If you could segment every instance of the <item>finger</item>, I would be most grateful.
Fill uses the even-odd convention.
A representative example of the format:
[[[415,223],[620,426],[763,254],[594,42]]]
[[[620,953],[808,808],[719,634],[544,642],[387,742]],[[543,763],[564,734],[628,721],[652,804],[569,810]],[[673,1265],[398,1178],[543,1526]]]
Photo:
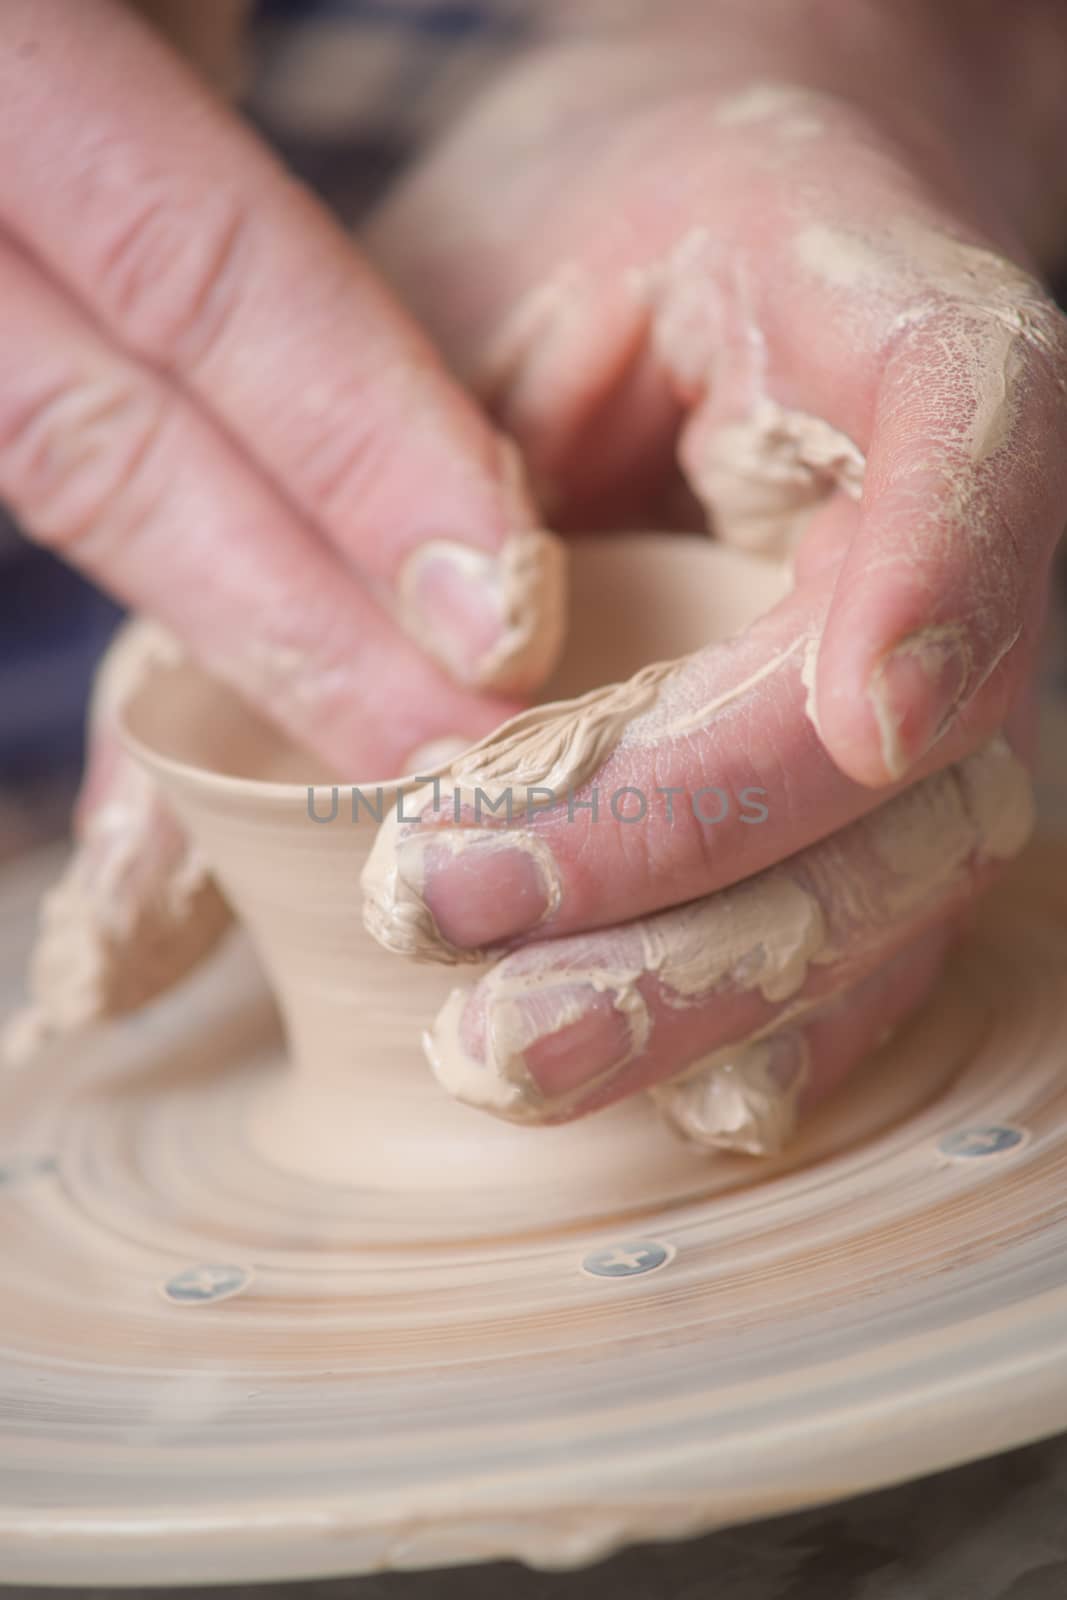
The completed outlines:
[[[856,1069],[867,1064],[934,989],[955,935],[952,921],[935,926],[871,974],[796,1021],[751,1043],[721,1049],[676,1080],[652,1088],[652,1096],[662,1114],[686,1139],[701,1146],[765,1155],[781,1150],[794,1128],[796,1119],[815,1108]]]
[[[718,532],[740,543],[783,548],[807,514],[797,572],[811,574],[827,539],[836,559],[851,517],[841,492],[859,500],[835,594],[813,665],[813,708],[824,745],[844,773],[875,788],[899,780],[963,718],[975,741],[998,728],[1031,663],[1041,620],[1046,572],[1067,505],[1067,323],[1032,276],[981,244],[951,234],[893,169],[879,176],[885,204],[900,212],[890,227],[862,222],[871,204],[856,191],[861,162],[840,193],[814,194],[798,221],[785,212],[761,251],[758,214],[740,218],[743,238],[732,254],[712,239],[675,253],[666,275],[653,329],[663,360],[684,386],[691,406],[679,445],[684,465]],[[702,287],[710,306],[695,327],[685,313]],[[772,192],[766,197],[769,214],[783,201]]]
[[[430,1030],[428,1047],[438,1078],[458,1097],[517,1121],[549,1122],[576,1115],[671,1077],[718,1051],[775,1034],[879,968],[933,925],[953,917],[1026,841],[1034,818],[1029,783],[1004,741],[999,741],[898,795],[858,822],[776,867],[725,890],[620,927],[533,944],[502,959],[470,990],[456,990]]]
[[[599,438],[599,459],[611,454],[600,414],[622,438],[637,432],[635,416],[618,416],[625,387],[583,382],[579,360],[595,352],[597,373],[611,375],[640,338],[632,324],[645,312],[645,335],[686,414],[680,438],[681,461],[717,532],[740,543],[782,544],[835,488],[856,496],[864,479],[863,504],[820,656],[815,701],[827,748],[846,775],[876,788],[902,776],[964,711],[975,739],[987,737],[1019,686],[1038,620],[1045,565],[1062,525],[1067,482],[1067,343],[1062,316],[1018,260],[1019,244],[1002,222],[998,251],[949,217],[973,211],[954,152],[930,150],[919,181],[913,148],[843,101],[798,87],[756,102],[709,97],[699,111],[683,91],[625,139],[605,139],[594,117],[580,127],[594,142],[562,204],[545,209],[537,176],[527,181],[529,235],[509,253],[488,228],[497,174],[480,170],[471,137],[460,134],[388,209],[375,240],[417,300],[416,253],[405,268],[396,255],[416,230],[420,209],[449,195],[465,219],[434,256],[438,327],[458,304],[454,340],[470,367],[504,346],[506,392],[495,397],[531,459],[561,460],[570,437]],[[477,314],[471,305],[469,234],[487,247]],[[642,425],[657,439],[670,412],[643,385]],[[545,112],[549,128],[582,63],[567,59]],[[584,400],[555,414],[553,392]],[[587,218],[608,214],[613,225],[591,229]]]
[[[818,653],[815,681],[820,731],[837,763],[858,781],[879,786],[903,777],[969,706],[972,729],[996,727],[1017,691],[1040,629],[1047,570],[1067,506],[1067,331],[1048,314],[1039,329],[1014,325],[989,309],[951,305],[904,335],[883,374],[868,461],[863,516],[842,569]]]
[[[839,569],[857,532],[861,511],[855,501],[843,495],[833,495],[825,507],[815,513],[801,534],[792,557],[792,571],[795,582],[802,583],[824,572],[826,568]]]
[[[410,793],[380,828],[364,877],[365,920],[383,945],[427,959],[455,960],[489,947],[607,927],[732,885],[849,824],[878,805],[881,795],[845,777],[825,751],[809,713],[810,662],[835,579],[830,567],[796,590],[741,636],[575,702],[531,710],[464,755],[441,781]],[[932,772],[944,754],[962,756],[970,745],[963,727],[927,765]]]
[[[504,707],[451,685],[419,650],[399,633],[357,580],[251,468],[238,450],[167,381],[108,346],[76,308],[23,258],[0,240],[0,344],[6,359],[0,394],[0,494],[30,535],[72,561],[135,608],[152,613],[170,627],[210,669],[234,685],[341,773],[403,771],[414,748],[437,736],[485,731],[496,724]]]
[[[73,7],[60,0],[9,0],[0,41],[0,91],[8,126],[33,135],[7,140],[0,169],[0,218],[128,349],[175,376],[227,429],[356,569],[384,587],[402,624],[462,682],[511,689],[529,688],[549,669],[559,642],[562,580],[558,547],[538,529],[516,457],[447,375],[434,353],[317,202],[287,178],[260,145],[143,24],[104,0]]]

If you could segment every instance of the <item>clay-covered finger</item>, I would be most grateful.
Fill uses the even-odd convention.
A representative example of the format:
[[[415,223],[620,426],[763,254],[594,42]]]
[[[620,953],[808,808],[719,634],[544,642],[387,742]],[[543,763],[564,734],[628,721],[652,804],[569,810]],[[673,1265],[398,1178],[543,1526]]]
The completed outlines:
[[[535,155],[499,93],[388,201],[375,241],[411,299],[469,370],[483,370],[488,391],[565,514],[574,505],[590,521],[619,481],[643,495],[649,474],[669,477],[672,440],[689,484],[720,538],[773,551],[815,537],[799,568],[810,572],[829,499],[855,512],[847,556],[812,672],[824,745],[844,774],[879,789],[894,783],[964,719],[976,741],[991,734],[1023,680],[1040,618],[1046,568],[1067,504],[1067,323],[1036,276],[1018,231],[1017,193],[991,192],[969,131],[962,138],[941,98],[948,36],[920,27],[911,49],[931,67],[938,94],[919,153],[906,100],[884,101],[885,63],[903,48],[885,14],[870,32],[835,39],[843,83],[866,82],[864,93],[836,94],[809,80],[807,22],[738,11],[725,38],[698,6],[668,29],[643,11],[615,31],[592,107],[583,52],[565,47],[520,69],[515,93],[543,106]],[[428,274],[414,245],[425,216],[457,213],[464,221],[439,242]],[[521,175],[506,184],[494,126]],[[749,51],[787,58],[753,77]],[[513,229],[498,227],[503,204]]]
[[[357,578],[181,390],[107,342],[73,303],[12,247],[0,240],[0,342],[6,358],[0,388],[0,494],[30,536],[70,560],[122,599],[166,624],[205,665],[248,697],[336,771],[385,775],[407,770],[412,750],[441,735],[483,733],[515,706],[457,687],[405,636]]]
[[[843,567],[815,663],[815,693],[821,733],[845,770],[862,781],[881,784],[899,779],[945,732],[982,693],[986,717],[995,722],[1021,683],[1042,618],[1041,597],[1067,499],[1067,327],[1042,305],[1002,315],[994,303],[935,310],[902,338],[883,373],[866,475],[864,513]]]
[[[698,1061],[678,1079],[652,1088],[651,1095],[661,1113],[686,1140],[702,1146],[762,1155],[775,1153],[786,1143],[798,1120],[824,1100],[849,1075],[886,1044],[933,990],[956,934],[953,922],[940,923],[863,978],[774,1032],[739,1046],[724,1046]]]
[[[683,467],[719,534],[772,552],[800,544],[794,570],[811,577],[828,558],[841,567],[810,669],[812,706],[823,743],[844,774],[878,789],[897,782],[963,724],[977,740],[997,729],[1025,679],[1040,629],[1046,576],[1067,501],[1067,324],[1009,236],[1002,254],[977,230],[948,225],[920,194],[891,146],[868,170],[866,155],[828,175],[820,171],[799,209],[763,174],[762,207],[740,200],[737,250],[696,229],[666,267],[653,321],[653,338],[690,404],[679,447]]]
[[[573,701],[529,710],[465,754],[440,779],[405,796],[380,830],[363,879],[367,925],[385,946],[422,959],[472,959],[483,950],[619,924],[734,884],[843,827],[880,804],[882,795],[846,777],[824,749],[811,714],[811,665],[837,574],[829,565],[738,637]],[[970,748],[963,728],[929,759],[927,769]]]
[[[12,137],[0,140],[0,220],[121,346],[172,377],[280,490],[344,565],[378,585],[400,624],[461,683],[517,692],[533,686],[549,668],[560,640],[563,592],[560,551],[539,527],[514,449],[495,433],[327,210],[288,176],[267,150],[128,9],[117,4],[70,5],[58,0],[7,0],[0,28],[0,96]]]
[[[722,1049],[735,1049],[782,1030],[880,967],[929,928],[956,916],[997,868],[1021,849],[1033,826],[1033,803],[1027,770],[1000,736],[977,753],[911,787],[832,837],[726,890],[614,928],[530,945],[497,962],[473,987],[456,989],[428,1034],[428,1049],[440,1081],[457,1097],[516,1121],[550,1121],[572,1116],[674,1076]]]

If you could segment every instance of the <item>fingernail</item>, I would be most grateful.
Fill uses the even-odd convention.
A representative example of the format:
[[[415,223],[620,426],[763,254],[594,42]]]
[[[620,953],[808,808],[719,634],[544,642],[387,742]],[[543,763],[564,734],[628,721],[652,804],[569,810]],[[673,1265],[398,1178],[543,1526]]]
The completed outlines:
[[[649,1024],[644,1003],[637,991],[626,986],[616,992],[585,983],[511,972],[507,962],[483,980],[487,993],[472,1002],[469,992],[455,991],[425,1038],[426,1052],[439,1082],[454,1098],[517,1123],[545,1123],[579,1108],[632,1062],[647,1042]]]
[[[916,633],[897,645],[873,668],[867,692],[879,728],[883,760],[888,775],[895,780],[905,775],[949,729],[960,709],[970,674],[971,658],[964,631],[956,627],[935,627]]]
[[[401,622],[413,638],[445,667],[459,683],[516,692],[535,686],[551,668],[561,644],[565,593],[562,547],[552,535],[535,529],[513,536],[495,553],[447,539],[428,540],[410,554],[397,580]]]
[[[636,1045],[633,1017],[618,1006],[616,994],[585,984],[533,994],[490,1011],[490,1027],[495,1049],[499,1052],[505,1042],[521,1050],[524,1067],[551,1109],[567,1103],[580,1091],[582,1099],[633,1060]]]
[[[462,948],[482,948],[499,944],[540,927],[559,906],[562,891],[558,870],[549,848],[538,838],[526,836],[521,843],[506,842],[492,832],[474,837],[462,829],[441,836],[449,840],[443,852],[432,848],[422,854],[423,894],[439,928],[446,938]]]
[[[779,1153],[795,1130],[798,1102],[809,1073],[808,1048],[803,1033],[786,1031],[752,1043],[721,1049],[691,1066],[678,1080],[654,1088],[653,1099],[672,1125],[689,1141],[706,1146],[758,1155]]]
[[[396,869],[409,907],[414,899],[424,907],[440,942],[467,953],[498,944],[540,926],[561,903],[561,883],[550,849],[538,838],[464,829],[443,829],[417,832],[396,842]]]

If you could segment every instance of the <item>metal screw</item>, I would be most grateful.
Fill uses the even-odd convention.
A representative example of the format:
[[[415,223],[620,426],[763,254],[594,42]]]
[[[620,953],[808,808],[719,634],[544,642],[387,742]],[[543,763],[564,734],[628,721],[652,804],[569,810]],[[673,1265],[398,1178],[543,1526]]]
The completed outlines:
[[[207,1303],[231,1297],[241,1292],[251,1281],[251,1270],[236,1265],[215,1263],[204,1263],[191,1266],[172,1276],[163,1286],[163,1294],[174,1303],[184,1305]]]
[[[611,1278],[639,1276],[661,1268],[673,1259],[675,1252],[674,1247],[657,1240],[624,1240],[615,1245],[602,1247],[587,1254],[581,1262],[582,1271],[592,1276]]]
[[[1017,1150],[1029,1141],[1029,1133],[1025,1130],[1009,1124],[989,1124],[966,1127],[942,1136],[938,1143],[940,1153],[952,1160],[969,1161],[1003,1154]]]

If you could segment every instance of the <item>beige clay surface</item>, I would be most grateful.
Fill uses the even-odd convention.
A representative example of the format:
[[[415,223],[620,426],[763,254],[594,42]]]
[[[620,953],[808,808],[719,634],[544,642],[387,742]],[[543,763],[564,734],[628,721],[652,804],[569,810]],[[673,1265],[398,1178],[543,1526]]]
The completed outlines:
[[[513,1126],[453,1101],[427,1069],[416,1040],[456,979],[444,965],[410,966],[364,934],[359,878],[373,826],[307,818],[307,766],[188,666],[164,667],[129,724],[255,942],[289,1035],[283,1045],[264,981],[243,935],[151,1012],[63,1044],[0,1078],[0,1247],[5,1297],[0,1342],[0,1567],[9,1581],[104,1583],[279,1578],[515,1555],[542,1566],[586,1561],[628,1539],[673,1535],[836,1498],[1067,1427],[1067,845],[1033,845],[989,899],[935,999],[781,1153],[762,1161],[686,1147],[639,1101],[555,1130]],[[0,898],[0,1003],[14,1005],[41,869],[10,874]],[[747,558],[706,548],[686,627],[737,626],[728,571]],[[653,637],[664,611],[648,602],[644,660],[675,654],[695,639]]]

